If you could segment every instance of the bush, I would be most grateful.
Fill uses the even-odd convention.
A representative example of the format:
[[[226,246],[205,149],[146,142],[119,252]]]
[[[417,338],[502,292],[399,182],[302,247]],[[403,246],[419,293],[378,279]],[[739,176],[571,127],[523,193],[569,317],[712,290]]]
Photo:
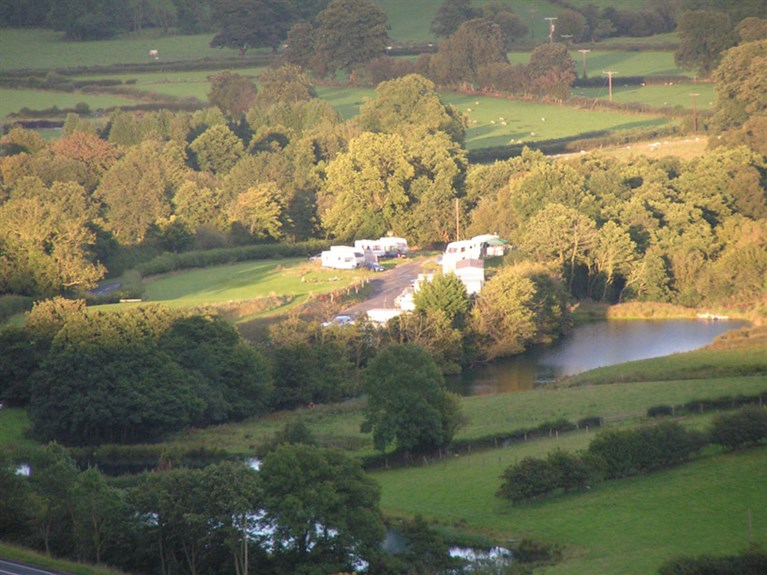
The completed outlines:
[[[664,468],[689,459],[690,454],[701,447],[704,443],[698,434],[689,432],[677,423],[669,422],[657,426],[630,430],[608,431],[597,436],[589,445],[588,452],[604,461],[604,473],[606,478],[611,479],[619,478]]]
[[[682,557],[670,560],[663,564],[659,570],[659,575],[762,575],[767,572],[767,554],[759,548],[752,548],[739,555],[718,557],[704,556],[693,558]]]
[[[578,420],[577,425],[578,429],[590,428],[594,427],[595,428],[601,427],[603,420],[600,416],[589,416]]]
[[[4,322],[12,316],[31,310],[34,301],[32,297],[17,295],[2,295],[0,298],[0,323]]]
[[[710,433],[710,441],[730,449],[739,449],[756,444],[767,437],[767,410],[761,407],[753,406],[748,406],[733,414],[721,415],[714,419]]]
[[[507,468],[502,475],[503,483],[497,492],[497,496],[508,499],[513,503],[520,503],[550,493],[558,487],[558,472],[548,461],[531,457],[527,457],[518,463]]]
[[[673,415],[675,409],[671,406],[665,405],[656,405],[658,406],[653,406],[647,409],[647,417],[653,418],[657,417]]]

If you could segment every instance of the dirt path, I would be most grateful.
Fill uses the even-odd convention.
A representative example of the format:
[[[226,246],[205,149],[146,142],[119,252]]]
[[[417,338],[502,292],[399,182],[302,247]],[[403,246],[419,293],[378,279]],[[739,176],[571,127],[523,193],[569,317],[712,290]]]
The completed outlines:
[[[370,283],[373,289],[373,295],[363,302],[358,303],[344,309],[340,314],[349,315],[356,318],[361,316],[370,309],[379,308],[395,308],[394,302],[396,297],[417,278],[418,274],[422,272],[423,265],[434,258],[419,257],[398,265],[393,269],[378,273]]]

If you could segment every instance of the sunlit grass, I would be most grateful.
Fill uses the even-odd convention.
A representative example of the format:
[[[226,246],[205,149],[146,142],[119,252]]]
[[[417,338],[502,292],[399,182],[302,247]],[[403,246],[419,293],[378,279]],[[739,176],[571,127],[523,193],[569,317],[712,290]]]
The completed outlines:
[[[753,511],[751,531],[756,542],[767,543],[767,494],[762,481],[767,473],[767,447],[741,453],[713,456],[650,475],[599,484],[589,492],[557,497],[513,508],[493,495],[501,484],[500,475],[507,466],[529,455],[539,456],[558,447],[568,451],[585,448],[592,435],[582,432],[557,439],[547,438],[496,450],[465,455],[431,465],[374,473],[373,477],[382,485],[382,507],[387,513],[408,515],[421,514],[426,518],[494,534],[501,542],[529,537],[564,545],[564,561],[539,571],[548,575],[644,575],[655,572],[664,560],[681,555],[737,553],[747,546],[749,539],[748,510]]]
[[[0,88],[0,119],[10,113],[17,113],[24,107],[34,110],[48,109],[56,105],[59,109],[74,108],[77,103],[86,103],[93,111],[116,106],[125,106],[136,105],[138,101],[124,97],[112,95],[100,95],[23,89],[19,90]]]

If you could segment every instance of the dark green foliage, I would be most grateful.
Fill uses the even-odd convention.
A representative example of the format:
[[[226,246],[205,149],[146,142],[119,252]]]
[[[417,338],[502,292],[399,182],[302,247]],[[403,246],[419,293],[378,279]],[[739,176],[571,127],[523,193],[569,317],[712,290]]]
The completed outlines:
[[[247,347],[233,328],[222,321],[203,317],[178,317],[157,308],[138,308],[124,313],[76,315],[64,322],[44,360],[32,377],[32,399],[30,411],[34,434],[41,439],[53,439],[72,445],[150,441],[191,424],[206,424],[251,416],[263,411],[267,405],[271,382],[265,362],[258,353]]]
[[[5,457],[4,453],[0,451],[0,491],[3,495],[0,499],[0,538],[13,541],[17,541],[28,535],[28,525],[31,517],[30,502],[30,491],[28,482],[16,472],[16,465]]]
[[[673,415],[674,411],[674,407],[667,405],[656,405],[658,406],[653,406],[647,409],[647,417],[651,417],[653,418],[657,417]]]
[[[75,346],[51,351],[34,378],[33,397],[29,412],[35,437],[44,440],[55,439],[66,444],[126,443],[156,440],[168,432],[178,430],[201,417],[205,402],[193,391],[197,382],[167,355],[159,351],[137,345],[130,346],[97,346]]]
[[[607,479],[619,478],[664,468],[688,460],[692,452],[701,447],[701,441],[697,435],[687,431],[677,423],[667,422],[654,427],[649,427],[632,430],[614,430],[601,433],[589,444],[588,453],[604,462],[605,475]]]
[[[503,483],[497,492],[497,496],[507,499],[516,504],[546,495],[558,488],[558,473],[549,461],[531,457],[526,457],[518,463],[507,468],[502,477]]]
[[[593,472],[580,456],[568,453],[558,449],[548,454],[547,461],[551,468],[553,473],[557,480],[557,487],[562,489],[565,492],[585,489],[589,484],[592,478]]]
[[[380,489],[374,481],[366,476],[357,462],[350,459],[342,452],[305,445],[283,445],[264,459],[259,474],[264,492],[263,507],[266,521],[273,527],[274,559],[281,573],[323,573],[350,572],[355,559],[375,560],[384,534],[384,527],[379,508]]]
[[[590,416],[578,420],[577,425],[577,429],[592,428],[596,428],[601,426],[603,422],[602,418],[598,416]]]
[[[30,337],[29,333],[25,329],[10,327],[0,328],[0,398],[10,405],[27,405],[31,396],[31,376],[38,367],[43,355],[40,349]]]
[[[672,559],[664,563],[658,571],[659,575],[762,575],[767,572],[767,554],[759,547],[752,547],[738,555],[724,556],[713,556],[685,557]]]
[[[708,77],[717,66],[725,50],[735,45],[735,37],[732,24],[728,15],[722,12],[698,10],[694,11],[683,12],[679,18],[677,30],[680,37],[680,45],[675,54],[675,63],[682,68],[696,70],[700,76]]]
[[[471,0],[445,0],[438,9],[431,23],[431,31],[438,36],[447,37],[454,33],[463,22],[478,17],[479,11],[471,7]]]
[[[460,407],[455,397],[445,390],[443,377],[430,355],[420,347],[412,344],[388,346],[372,360],[363,374],[363,389],[369,395],[362,431],[372,431],[375,446],[384,451],[388,445],[394,443],[397,449],[407,452],[428,452],[449,444],[460,422]]]
[[[257,92],[256,86],[251,79],[232,72],[224,71],[211,77],[211,88],[208,94],[209,101],[230,117],[236,119],[243,116],[253,104],[256,98]]]
[[[417,515],[412,520],[403,522],[400,526],[403,537],[407,544],[406,548],[402,553],[398,553],[393,557],[396,561],[401,563],[400,569],[409,575],[430,575],[436,573],[447,573],[461,566],[461,560],[450,556],[450,549],[439,533],[432,529],[422,516]]]
[[[460,327],[464,325],[466,317],[470,309],[470,300],[464,285],[454,273],[449,274],[436,274],[431,282],[423,282],[414,296],[414,301],[417,311],[424,312],[438,310],[443,311],[453,327]]]
[[[212,422],[243,419],[264,412],[268,404],[271,384],[265,359],[257,352],[246,344],[232,325],[222,319],[195,316],[176,320],[160,339],[159,348],[186,370],[198,374],[205,390],[200,390],[207,398],[207,407],[204,422]]]
[[[562,555],[562,550],[556,545],[527,538],[524,538],[516,544],[513,549],[514,560],[524,563],[542,563],[558,561]]]
[[[713,421],[709,439],[713,443],[732,449],[738,449],[750,446],[758,443],[767,437],[767,409],[760,406],[748,406],[733,414],[724,414],[717,417]]]

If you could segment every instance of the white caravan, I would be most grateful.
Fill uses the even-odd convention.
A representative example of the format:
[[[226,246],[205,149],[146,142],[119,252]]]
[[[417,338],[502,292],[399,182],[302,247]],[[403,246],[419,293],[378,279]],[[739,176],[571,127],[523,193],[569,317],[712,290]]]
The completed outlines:
[[[329,250],[323,251],[321,255],[321,261],[322,267],[337,269],[355,269],[365,263],[364,253],[351,246],[331,246]]]

